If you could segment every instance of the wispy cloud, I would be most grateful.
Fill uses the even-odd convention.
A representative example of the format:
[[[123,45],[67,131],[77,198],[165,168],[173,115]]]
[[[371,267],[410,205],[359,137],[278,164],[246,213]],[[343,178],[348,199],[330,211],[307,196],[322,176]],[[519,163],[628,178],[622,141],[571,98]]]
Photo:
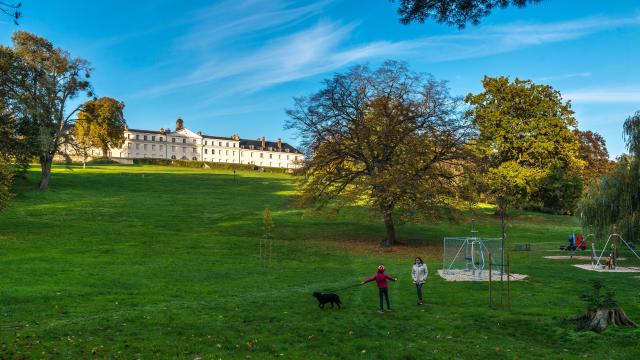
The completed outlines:
[[[640,103],[640,88],[602,88],[600,89],[585,89],[565,92],[563,95],[564,98],[575,102],[592,103]]]
[[[206,48],[220,42],[236,42],[245,37],[254,35],[258,32],[282,30],[296,25],[308,19],[321,13],[333,0],[325,0],[315,1],[308,4],[302,4],[292,1],[273,0],[269,1],[261,0],[226,0],[197,11],[189,16],[194,24],[189,33],[179,39],[180,46],[187,49],[192,48]]]
[[[351,44],[353,34],[358,25],[354,23],[318,22],[306,27],[285,28],[291,31],[271,37],[261,46],[240,49],[224,56],[218,55],[214,43],[219,37],[250,36],[257,31],[271,31],[290,26],[289,22],[302,17],[311,17],[318,14],[328,1],[320,2],[319,7],[308,5],[298,6],[275,0],[266,10],[248,14],[243,17],[216,24],[209,30],[206,25],[210,20],[208,13],[215,14],[221,9],[219,5],[202,14],[203,23],[183,39],[192,39],[194,46],[208,49],[207,54],[193,70],[176,79],[144,91],[144,95],[161,95],[189,87],[223,83],[225,93],[249,92],[288,82],[338,70],[356,62],[394,57],[420,56],[421,61],[438,62],[484,57],[518,50],[529,47],[581,38],[594,33],[621,27],[640,25],[640,17],[620,18],[590,18],[554,23],[516,23],[499,26],[481,27],[449,35],[431,36],[403,41],[379,41],[357,44]],[[260,0],[246,0],[235,6],[233,12],[243,8],[257,9],[254,5]],[[563,75],[567,77],[589,76],[590,72]],[[205,34],[211,35],[211,39],[203,40]]]
[[[555,75],[535,78],[533,80],[537,82],[549,81],[556,80],[563,80],[577,78],[584,78],[591,77],[593,73],[589,72],[581,72],[577,73],[572,73]]]

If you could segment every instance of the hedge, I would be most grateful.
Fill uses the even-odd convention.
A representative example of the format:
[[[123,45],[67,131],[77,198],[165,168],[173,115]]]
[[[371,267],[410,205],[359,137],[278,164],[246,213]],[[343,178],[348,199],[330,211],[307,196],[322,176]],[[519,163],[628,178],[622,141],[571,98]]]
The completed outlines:
[[[200,168],[207,167],[213,169],[237,170],[250,171],[258,171],[272,173],[287,173],[292,169],[268,167],[260,167],[256,165],[246,164],[224,163],[189,160],[156,159],[150,158],[140,158],[136,159],[133,159],[134,164],[143,165],[160,165],[180,167],[191,168]]]

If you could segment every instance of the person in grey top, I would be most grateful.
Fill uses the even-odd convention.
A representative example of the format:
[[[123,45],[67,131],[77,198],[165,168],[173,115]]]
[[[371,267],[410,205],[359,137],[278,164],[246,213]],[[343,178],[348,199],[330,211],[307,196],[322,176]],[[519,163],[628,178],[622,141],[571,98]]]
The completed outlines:
[[[416,257],[415,262],[412,268],[412,273],[411,273],[413,281],[416,285],[418,300],[418,305],[423,305],[423,295],[422,290],[423,286],[427,279],[428,275],[428,270],[427,266],[420,257]]]

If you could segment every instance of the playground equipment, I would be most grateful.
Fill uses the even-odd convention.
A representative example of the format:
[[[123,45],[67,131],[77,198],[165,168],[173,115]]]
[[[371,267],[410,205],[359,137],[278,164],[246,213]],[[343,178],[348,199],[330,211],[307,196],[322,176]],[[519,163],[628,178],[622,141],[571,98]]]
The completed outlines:
[[[616,233],[609,234],[609,236],[603,247],[599,255],[598,256],[595,247],[592,242],[592,265],[593,269],[615,269],[617,265],[617,261],[619,248],[617,245],[618,240],[622,242],[631,252],[640,261],[640,256],[635,250],[635,246],[627,241],[620,235]],[[607,256],[607,264],[602,264],[602,260],[607,250],[608,245],[609,247],[609,252]]]
[[[490,261],[494,271],[504,272],[502,244],[502,238],[479,238],[474,219],[472,220],[471,229],[471,236],[467,237],[445,237],[443,247],[443,274],[450,275],[463,274],[470,277],[474,280],[480,281],[484,280],[483,276],[483,272],[489,269]]]

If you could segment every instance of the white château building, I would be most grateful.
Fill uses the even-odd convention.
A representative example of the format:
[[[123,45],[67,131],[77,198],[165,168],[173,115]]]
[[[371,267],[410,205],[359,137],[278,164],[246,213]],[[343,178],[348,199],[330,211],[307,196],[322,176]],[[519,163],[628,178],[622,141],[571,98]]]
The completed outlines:
[[[262,167],[273,167],[294,169],[300,167],[304,157],[302,153],[290,145],[278,139],[277,142],[266,141],[264,137],[254,140],[242,139],[235,135],[228,137],[205,135],[200,132],[194,132],[184,127],[183,119],[177,119],[175,131],[161,128],[160,131],[125,128],[125,142],[121,148],[111,148],[108,157],[116,159],[137,159],[144,158],[159,159],[192,160],[211,162],[243,164],[250,164]],[[96,150],[95,155],[102,154]]]

